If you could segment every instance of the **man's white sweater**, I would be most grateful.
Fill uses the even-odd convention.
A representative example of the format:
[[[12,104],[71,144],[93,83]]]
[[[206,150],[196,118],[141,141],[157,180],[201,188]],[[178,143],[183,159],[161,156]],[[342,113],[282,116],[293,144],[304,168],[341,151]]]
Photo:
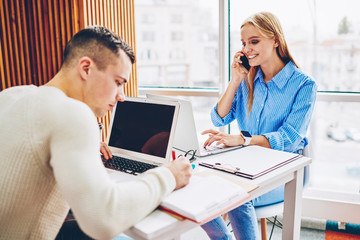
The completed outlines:
[[[142,178],[135,182],[113,183],[106,172],[101,161],[99,151],[100,147],[98,125],[94,114],[86,104],[68,97],[59,89],[52,87],[21,86],[3,90],[0,95],[0,239],[55,239],[70,207],[82,230],[90,236],[97,239],[109,239],[119,234],[147,215],[158,206],[162,199],[175,188],[175,180],[169,169],[162,167],[149,171]]]

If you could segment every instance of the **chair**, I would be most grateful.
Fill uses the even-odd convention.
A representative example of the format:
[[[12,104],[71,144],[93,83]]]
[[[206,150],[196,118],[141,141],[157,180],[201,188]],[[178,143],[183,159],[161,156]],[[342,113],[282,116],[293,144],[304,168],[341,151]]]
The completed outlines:
[[[279,222],[281,228],[281,224],[277,219],[277,215],[282,214],[283,210],[284,202],[280,202],[278,203],[272,204],[267,206],[255,207],[255,209],[256,215],[259,220],[260,217],[261,227],[261,239],[263,240],[267,240],[267,231],[266,218],[273,217],[274,217],[274,220],[269,240],[271,238],[276,222]],[[304,188],[308,185],[310,174],[310,165],[307,165],[304,169],[304,180],[303,184]],[[310,141],[307,146],[303,149],[302,154],[302,155],[306,157],[310,157],[311,156],[310,151],[311,151],[310,146]]]

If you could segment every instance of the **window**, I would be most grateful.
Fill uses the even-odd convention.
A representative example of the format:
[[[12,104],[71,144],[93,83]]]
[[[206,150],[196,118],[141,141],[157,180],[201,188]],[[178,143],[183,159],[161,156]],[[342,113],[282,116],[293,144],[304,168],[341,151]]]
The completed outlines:
[[[318,85],[318,97],[309,132],[312,145],[313,164],[310,188],[338,192],[358,194],[360,189],[359,179],[360,175],[360,159],[357,154],[360,147],[360,125],[356,122],[360,115],[360,16],[358,12],[358,1],[354,0],[335,1],[323,0],[292,1],[284,0],[254,0],[250,2],[230,0],[230,51],[232,55],[241,48],[240,35],[240,25],[249,15],[261,11],[270,11],[278,17],[282,25],[291,53],[298,64],[303,71],[313,76]],[[233,123],[231,128],[233,132],[238,132],[237,124]]]
[[[358,122],[353,119],[360,119],[360,102],[322,101],[320,96],[320,101],[317,102],[316,109],[311,126],[311,137],[313,152],[313,166],[315,174],[313,174],[311,187],[331,191],[351,193],[358,194],[360,189],[360,160],[359,156],[360,142],[360,130]]]
[[[157,59],[158,58],[156,52],[154,50],[150,49],[143,49],[140,54],[140,60],[146,62],[152,61]]]
[[[155,18],[153,14],[143,14],[139,17],[141,17],[141,23],[144,24],[153,24],[155,22]]]
[[[358,1],[354,0],[347,0],[340,2],[334,0],[330,1],[322,0],[293,1],[279,0],[268,1],[264,0],[256,0],[248,3],[232,0],[230,8],[231,24],[231,43],[230,43],[232,55],[236,50],[241,49],[240,36],[240,26],[243,20],[253,13],[261,11],[269,11],[275,14],[279,19],[282,25],[291,53],[303,71],[311,74],[316,80],[319,87],[318,91],[343,91],[360,92],[360,66],[358,63],[360,59],[360,17],[357,10]],[[239,11],[244,8],[248,11]]]
[[[143,31],[141,35],[142,37],[142,41],[147,42],[153,42],[155,39],[155,32],[150,32],[144,31],[144,33]]]
[[[171,15],[171,17],[170,22],[174,24],[181,24],[183,21],[183,15],[179,14],[175,14]]]
[[[171,41],[182,41],[183,39],[183,33],[181,32],[172,32],[171,35]]]
[[[179,60],[185,59],[185,53],[183,49],[175,48],[176,49],[172,49],[170,52],[170,59],[172,60],[181,59]]]
[[[218,0],[168,0],[164,1],[150,0],[135,0],[135,10],[136,36],[143,36],[136,38],[136,49],[139,54],[145,51],[156,52],[158,57],[151,60],[143,58],[137,60],[138,81],[139,87],[174,87],[219,88],[219,63],[218,59],[219,37],[219,4]],[[156,22],[150,26],[144,23],[144,15],[148,19],[150,15],[156,16]],[[147,77],[148,66],[150,64],[159,71],[152,71],[156,76]],[[151,79],[159,79],[155,82]]]

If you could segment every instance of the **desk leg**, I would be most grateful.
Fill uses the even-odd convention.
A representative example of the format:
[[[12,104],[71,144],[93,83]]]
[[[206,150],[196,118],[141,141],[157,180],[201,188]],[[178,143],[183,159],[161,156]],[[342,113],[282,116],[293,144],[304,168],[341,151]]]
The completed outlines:
[[[285,184],[284,207],[283,220],[283,224],[282,239],[286,240],[287,239],[299,240],[300,238],[301,215],[302,199],[303,179],[304,169],[302,168],[295,172],[295,178],[291,181]]]

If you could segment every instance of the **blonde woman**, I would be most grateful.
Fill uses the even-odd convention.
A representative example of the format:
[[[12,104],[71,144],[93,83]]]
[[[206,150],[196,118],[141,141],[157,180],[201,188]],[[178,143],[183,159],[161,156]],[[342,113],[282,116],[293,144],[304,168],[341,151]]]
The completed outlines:
[[[244,145],[257,145],[283,151],[300,153],[307,144],[306,134],[313,110],[316,97],[317,86],[314,81],[300,70],[289,52],[280,23],[276,16],[268,12],[259,12],[248,18],[241,26],[241,40],[244,47],[234,55],[231,67],[231,80],[224,94],[211,113],[212,120],[215,126],[224,126],[237,119],[239,129],[243,130],[241,135],[231,135],[212,130],[203,131],[203,134],[210,134],[204,145],[205,147],[215,142],[218,144],[222,143],[229,146]],[[283,201],[284,197],[284,185],[245,204],[229,212],[229,217],[236,239],[257,239],[259,234],[254,206],[261,206]],[[220,217],[202,226],[211,239],[232,239],[223,221]],[[249,71],[245,70],[239,58],[246,55],[250,65]]]

